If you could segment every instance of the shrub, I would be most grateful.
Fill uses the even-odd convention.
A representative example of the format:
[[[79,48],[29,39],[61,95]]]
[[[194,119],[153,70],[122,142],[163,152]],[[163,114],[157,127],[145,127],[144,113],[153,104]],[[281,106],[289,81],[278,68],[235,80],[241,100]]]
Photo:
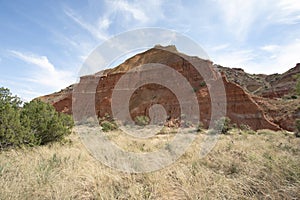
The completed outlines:
[[[149,124],[150,120],[148,116],[140,115],[142,116],[137,116],[134,121],[135,121],[136,124],[140,126],[144,126]]]
[[[21,125],[20,118],[20,114],[19,109],[20,111],[21,102],[19,98],[15,96],[12,96],[12,95],[8,89],[4,88],[0,88],[0,147],[1,149],[6,148],[10,146],[19,146],[24,143],[28,143],[28,144],[32,143],[32,139],[28,133],[29,133],[28,127],[24,127]]]
[[[204,81],[202,81],[199,86],[201,87],[205,87],[206,86],[206,82]]]
[[[293,96],[292,94],[291,99],[297,99],[298,97],[294,95]]]
[[[100,125],[101,126],[103,131],[106,132],[111,131],[117,129],[117,125],[113,122],[112,122],[105,120],[101,122]]]
[[[21,112],[21,123],[25,126],[24,119],[26,124],[30,126],[31,133],[34,135],[36,144],[41,145],[45,144],[49,142],[58,141],[62,140],[65,136],[71,134],[71,129],[74,125],[71,116],[64,114],[56,112],[53,106],[50,105],[39,100],[34,100],[30,102],[25,104]]]
[[[227,117],[223,117],[221,118],[215,122],[215,128],[213,128],[217,131],[219,131],[223,134],[228,134],[228,130],[229,131],[231,127],[230,126],[230,122],[231,120]]]
[[[29,146],[45,144],[49,142],[62,140],[65,136],[71,133],[71,129],[73,126],[73,121],[71,117],[67,115],[56,112],[54,108],[50,105],[42,102],[38,100],[34,100],[29,103],[25,103],[23,108],[21,107],[22,101],[17,97],[12,95],[8,89],[4,88],[0,88],[0,149],[16,146],[23,146],[21,145]]]

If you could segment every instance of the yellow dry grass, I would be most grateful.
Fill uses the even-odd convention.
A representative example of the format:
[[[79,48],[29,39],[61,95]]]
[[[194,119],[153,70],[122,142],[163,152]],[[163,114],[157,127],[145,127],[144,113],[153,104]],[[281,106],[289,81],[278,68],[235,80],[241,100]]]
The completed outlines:
[[[71,143],[61,144],[57,143],[50,145],[28,149],[11,150],[0,152],[0,199],[300,199],[300,139],[292,135],[264,130],[255,135],[234,133],[230,135],[221,135],[215,148],[203,159],[199,159],[199,144],[205,136],[204,132],[199,134],[196,140],[185,154],[174,164],[159,171],[142,174],[130,174],[116,171],[103,165],[92,157],[85,148],[75,133],[70,136]],[[168,140],[171,136],[157,135],[150,143],[129,142],[126,147],[126,138],[117,132],[110,133],[113,141],[119,144],[124,144],[123,148],[149,151],[151,144],[157,148],[161,141]]]

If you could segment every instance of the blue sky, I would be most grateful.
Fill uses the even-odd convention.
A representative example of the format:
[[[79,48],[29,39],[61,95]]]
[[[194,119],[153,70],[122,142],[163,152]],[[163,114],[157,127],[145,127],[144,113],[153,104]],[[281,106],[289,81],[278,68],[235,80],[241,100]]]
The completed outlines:
[[[19,0],[0,0],[0,86],[9,87],[14,94],[20,95],[26,101],[38,96],[57,91],[75,82],[80,68],[85,59],[99,44],[113,36],[132,29],[147,27],[160,27],[174,30],[189,37],[198,43],[207,53],[213,62],[225,66],[242,68],[251,73],[282,73],[300,62],[300,0],[251,0],[247,1],[239,0],[193,0],[189,1],[171,0],[146,0],[142,1],[108,0],[91,0],[87,1],[65,0],[50,1],[34,0],[23,1]]]

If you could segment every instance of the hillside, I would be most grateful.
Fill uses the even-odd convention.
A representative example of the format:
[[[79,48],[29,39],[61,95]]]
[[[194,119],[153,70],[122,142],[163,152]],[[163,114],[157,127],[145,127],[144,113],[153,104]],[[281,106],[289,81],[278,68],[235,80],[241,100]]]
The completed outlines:
[[[297,80],[296,75],[300,73],[300,62],[297,65],[286,72],[282,74],[273,74],[269,75],[259,74],[252,74],[246,73],[243,69],[237,68],[233,68],[223,67],[219,65],[215,65],[216,68],[225,73],[228,80],[236,83],[243,87],[246,91],[252,94],[263,97],[275,99],[274,98],[292,97],[291,96],[295,95],[295,85]]]
[[[183,75],[191,84],[199,100],[199,105],[201,108],[201,121],[206,127],[209,123],[211,106],[209,96],[209,90],[206,84],[202,85],[204,81],[203,77],[194,69],[190,62],[191,61],[207,72],[213,81],[212,84],[216,83],[220,80],[219,71],[223,74],[223,80],[226,92],[227,104],[227,116],[232,119],[233,123],[240,125],[244,124],[249,126],[254,130],[267,128],[268,129],[279,130],[280,128],[294,132],[294,121],[300,114],[300,110],[295,106],[300,100],[287,100],[295,97],[295,86],[296,80],[295,75],[299,74],[300,70],[300,64],[282,74],[265,75],[261,74],[248,74],[244,70],[236,68],[228,68],[217,65],[213,65],[212,61],[203,60],[199,58],[186,55],[177,51],[176,46],[155,46],[155,47],[132,57],[114,68],[103,71],[90,76],[81,77],[81,82],[88,86],[90,78],[99,80],[98,86],[95,94],[96,108],[96,113],[100,118],[107,114],[112,115],[111,106],[111,97],[114,86],[123,75],[130,70],[138,66],[149,63],[158,63],[169,66]],[[133,118],[139,115],[146,115],[150,106],[155,103],[163,105],[167,109],[167,113],[170,118],[175,119],[180,117],[178,106],[172,94],[166,90],[156,86],[148,85],[137,89],[131,98],[130,111]],[[72,114],[72,93],[73,85],[59,92],[41,97],[42,100],[53,104],[57,111]],[[139,71],[140,76],[148,71]]]

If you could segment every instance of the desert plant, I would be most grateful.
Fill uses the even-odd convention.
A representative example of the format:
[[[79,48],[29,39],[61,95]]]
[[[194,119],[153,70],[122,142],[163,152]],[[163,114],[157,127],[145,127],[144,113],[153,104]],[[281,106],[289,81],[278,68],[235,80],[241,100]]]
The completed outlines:
[[[230,120],[231,122],[230,118],[226,117],[221,117],[220,119],[215,122],[215,128],[213,128],[217,131],[221,131],[219,132],[223,134],[228,134],[228,130],[229,131],[231,127],[230,124]]]
[[[134,121],[135,121],[136,124],[140,126],[144,126],[149,124],[150,120],[148,116],[140,115],[141,116],[136,116]]]
[[[65,135],[71,134],[71,129],[73,126],[73,121],[71,117],[67,115],[56,112],[54,108],[50,105],[42,102],[38,100],[34,100],[29,103],[25,103],[23,108],[22,106],[21,108],[22,102],[17,96],[13,96],[8,89],[4,88],[0,88],[0,149],[16,146],[23,146],[21,145],[30,146],[44,144],[54,141],[59,141],[63,139]]]
[[[33,139],[29,134],[29,130],[27,126],[26,127],[22,126],[21,122],[20,121],[20,111],[22,102],[21,101],[17,96],[12,96],[8,88],[0,88],[0,147],[1,149],[6,148],[12,146],[19,146],[24,143],[28,144],[32,144]]]
[[[299,98],[295,95],[292,95],[291,98],[292,99],[296,99]]]
[[[202,81],[199,86],[201,87],[205,87],[206,86],[206,82],[204,81]]]
[[[30,132],[34,135],[35,139],[35,143],[39,145],[41,144],[45,144],[49,142],[58,141],[62,140],[65,136],[71,134],[71,129],[74,125],[71,116],[64,114],[56,112],[53,106],[50,105],[39,100],[34,100],[28,103],[25,103],[23,108],[21,111],[21,122],[24,127],[30,126]]]
[[[112,121],[113,122],[105,120],[101,122],[100,125],[101,126],[103,131],[106,132],[107,132],[117,129],[117,125]]]

